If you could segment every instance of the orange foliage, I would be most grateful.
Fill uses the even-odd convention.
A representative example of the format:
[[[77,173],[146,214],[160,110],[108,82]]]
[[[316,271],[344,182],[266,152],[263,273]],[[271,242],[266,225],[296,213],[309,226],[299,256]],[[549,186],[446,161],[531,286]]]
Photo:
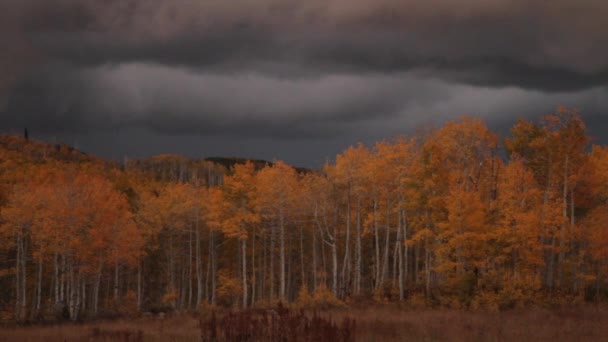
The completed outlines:
[[[108,164],[64,146],[52,146],[13,137],[0,137],[0,255],[7,261],[0,270],[0,285],[8,287],[0,302],[11,304],[19,319],[37,316],[42,302],[73,317],[78,307],[97,314],[97,302],[111,303],[125,315],[132,315],[134,310],[165,304],[176,310],[198,308],[203,303],[248,306],[281,298],[302,307],[340,306],[349,298],[374,297],[378,302],[401,300],[415,306],[443,305],[456,308],[495,311],[542,302],[600,298],[608,287],[608,149],[597,145],[588,153],[584,124],[576,111],[561,108],[537,122],[517,121],[504,143],[505,154],[500,151],[500,139],[480,120],[467,116],[411,138],[402,138],[348,148],[320,171],[303,174],[281,161],[270,164],[233,161],[230,172],[211,162],[170,155]]]

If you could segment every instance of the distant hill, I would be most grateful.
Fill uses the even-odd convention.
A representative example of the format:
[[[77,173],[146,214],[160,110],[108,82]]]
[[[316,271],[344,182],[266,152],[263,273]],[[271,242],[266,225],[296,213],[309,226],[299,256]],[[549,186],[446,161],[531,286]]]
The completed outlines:
[[[204,160],[219,164],[229,169],[233,168],[235,164],[243,164],[247,162],[247,161],[251,162],[255,165],[256,169],[260,169],[266,166],[272,166],[273,162],[268,161],[259,159],[250,159],[234,157],[209,157]],[[298,173],[307,173],[312,171],[311,169],[302,167],[294,167]]]
[[[9,158],[13,160],[20,160],[37,163],[47,160],[55,160],[63,162],[88,163],[98,163],[108,168],[136,169],[146,176],[161,181],[167,181],[172,182],[200,180],[208,184],[220,184],[224,175],[229,174],[235,164],[243,164],[250,160],[258,170],[273,163],[265,160],[241,158],[235,157],[211,157],[203,159],[196,159],[178,155],[168,154],[158,155],[146,158],[130,159],[119,162],[105,160],[83,152],[71,146],[64,144],[56,144],[28,139],[22,136],[6,134],[0,136],[0,158]],[[312,172],[309,168],[294,167],[300,173]]]
[[[253,163],[257,170],[273,164],[272,162],[256,159],[251,159],[232,157],[227,158],[223,157],[211,157],[203,159],[195,159],[173,154],[165,154],[139,159],[133,159],[126,161],[125,167],[138,169],[145,174],[159,181],[181,181],[204,180],[205,184],[218,184],[222,182],[222,176],[230,174],[235,164],[243,164],[249,161]],[[300,173],[312,172],[310,169],[295,167],[296,171]]]
[[[27,139],[21,136],[6,134],[0,135],[0,151],[10,154],[18,155],[27,160],[34,161],[41,161],[47,159],[76,162],[102,162],[103,160],[87,154],[65,144],[55,144],[39,141]]]
[[[124,167],[130,169],[137,169],[145,175],[158,181],[173,182],[195,182],[202,181],[206,184],[213,185],[222,183],[224,175],[228,174],[228,169],[222,165],[210,161],[188,158],[180,155],[164,154],[153,156],[148,158],[132,159],[128,160],[123,163]]]

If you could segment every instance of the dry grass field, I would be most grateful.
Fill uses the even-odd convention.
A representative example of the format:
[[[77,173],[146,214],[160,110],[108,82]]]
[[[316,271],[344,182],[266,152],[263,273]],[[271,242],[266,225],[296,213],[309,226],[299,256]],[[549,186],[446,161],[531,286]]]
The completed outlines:
[[[574,308],[550,310],[542,309],[529,309],[495,313],[468,312],[449,310],[428,310],[416,311],[385,307],[375,307],[371,309],[348,309],[323,312],[322,316],[340,324],[346,317],[356,319],[356,324],[350,340],[363,341],[554,341],[599,341],[606,340],[608,333],[608,308],[592,306],[581,306]],[[0,341],[180,341],[201,341],[201,328],[199,318],[192,315],[173,315],[162,320],[157,318],[142,318],[131,320],[101,321],[76,324],[69,323],[54,325],[10,326],[0,327]],[[314,340],[298,335],[301,341]]]

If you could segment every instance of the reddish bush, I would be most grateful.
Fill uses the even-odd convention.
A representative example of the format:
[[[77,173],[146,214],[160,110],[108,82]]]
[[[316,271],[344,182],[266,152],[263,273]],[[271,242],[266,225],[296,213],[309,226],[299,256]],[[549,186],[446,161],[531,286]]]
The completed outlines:
[[[355,340],[355,319],[344,318],[341,324],[337,324],[329,317],[323,317],[316,311],[309,315],[303,310],[289,310],[280,303],[275,309],[265,310],[246,310],[224,314],[220,319],[214,311],[208,320],[200,319],[201,341],[338,341],[349,342]]]

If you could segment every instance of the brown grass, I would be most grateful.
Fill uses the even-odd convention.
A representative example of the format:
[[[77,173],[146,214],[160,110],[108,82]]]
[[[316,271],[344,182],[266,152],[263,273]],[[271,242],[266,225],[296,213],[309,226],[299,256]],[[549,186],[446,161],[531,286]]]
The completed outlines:
[[[76,341],[113,341],[120,342],[132,341],[136,342],[143,341],[198,341],[200,338],[199,321],[190,315],[169,317],[162,320],[155,318],[144,318],[129,320],[101,321],[81,324],[69,323],[46,326],[22,326],[0,327],[0,341],[49,341],[53,342]]]
[[[552,310],[540,309],[515,310],[499,313],[466,312],[450,310],[433,310],[409,311],[387,306],[383,307],[376,306],[365,309],[345,309],[322,313],[340,323],[345,317],[356,318],[356,341],[553,341],[594,341],[605,340],[608,335],[608,307],[584,306]],[[183,315],[163,319],[147,318],[78,324],[67,324],[48,326],[11,326],[0,327],[0,341],[172,341],[201,341],[201,332],[198,317]]]

